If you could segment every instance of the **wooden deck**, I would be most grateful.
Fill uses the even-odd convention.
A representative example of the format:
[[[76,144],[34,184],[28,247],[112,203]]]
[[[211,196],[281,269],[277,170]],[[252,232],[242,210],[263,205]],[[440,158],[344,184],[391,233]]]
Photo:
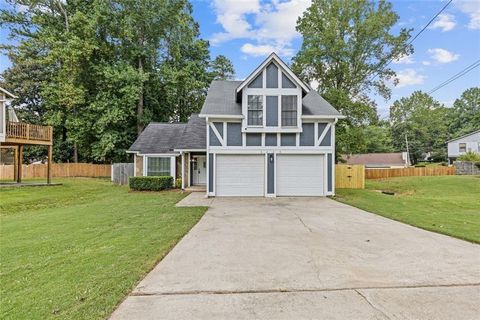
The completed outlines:
[[[44,126],[24,123],[22,122],[13,122],[9,121],[6,125],[6,134],[5,141],[1,144],[8,145],[46,145],[51,146],[53,142],[53,130],[51,126]]]

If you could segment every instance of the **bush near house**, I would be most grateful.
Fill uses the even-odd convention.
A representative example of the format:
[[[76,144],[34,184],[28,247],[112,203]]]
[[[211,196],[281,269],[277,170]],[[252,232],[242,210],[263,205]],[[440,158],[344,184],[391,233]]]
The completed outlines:
[[[148,176],[144,177],[130,177],[129,182],[129,186],[131,190],[142,191],[159,191],[173,188],[173,177],[169,176]]]
[[[474,162],[480,162],[480,153],[478,153],[471,151],[469,151],[464,154],[459,156],[457,160],[461,161]]]

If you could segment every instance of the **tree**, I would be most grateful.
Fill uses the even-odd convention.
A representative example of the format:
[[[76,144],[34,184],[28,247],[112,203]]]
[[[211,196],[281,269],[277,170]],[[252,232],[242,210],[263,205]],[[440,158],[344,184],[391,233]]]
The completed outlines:
[[[422,159],[425,154],[431,153],[434,160],[442,161],[446,158],[445,142],[448,136],[448,110],[442,105],[427,94],[420,91],[415,91],[411,96],[402,98],[394,102],[390,109],[390,117],[393,139],[395,148],[399,151],[406,151],[407,147],[407,140],[411,160],[415,163]]]
[[[144,125],[152,121],[185,121],[192,112],[198,112],[203,104],[206,91],[211,80],[208,42],[199,38],[199,27],[192,17],[192,8],[187,0],[68,0],[9,0],[11,8],[0,11],[1,26],[9,26],[10,36],[16,39],[17,45],[3,48],[12,59],[13,66],[4,72],[3,76],[8,82],[8,88],[21,97],[15,103],[23,118],[31,122],[54,126],[54,144],[56,161],[96,161],[100,162],[123,161],[127,156],[125,151],[143,129]]]
[[[394,150],[391,129],[388,122],[384,121],[380,121],[377,125],[371,125],[366,127],[363,131],[365,142],[365,153],[386,153],[395,151]]]
[[[350,135],[356,130],[346,129],[351,126],[366,125],[377,120],[375,104],[368,96],[369,92],[373,91],[388,99],[391,89],[386,85],[392,81],[396,83],[394,71],[387,67],[390,61],[413,53],[413,47],[407,43],[411,31],[402,27],[396,36],[391,30],[399,18],[392,8],[391,4],[385,1],[360,0],[356,1],[334,0],[313,0],[311,5],[297,21],[297,30],[303,37],[302,47],[293,59],[293,70],[306,82],[318,82],[318,91],[334,106],[347,116],[346,121],[338,125],[337,137],[339,141],[338,146],[340,153],[352,148],[343,144],[350,140],[342,135]]]
[[[463,92],[460,98],[456,99],[453,105],[450,116],[451,120],[449,130],[452,138],[461,136],[480,129],[480,87],[473,87]]]
[[[235,72],[234,67],[232,63],[228,58],[223,55],[218,55],[212,62],[210,67],[214,80],[233,80],[235,76]]]
[[[363,101],[369,101],[365,94],[373,89],[384,97],[389,97],[391,90],[387,87],[387,82],[395,78],[395,72],[386,66],[390,61],[412,53],[413,47],[407,44],[411,30],[402,28],[396,36],[392,34],[391,30],[399,18],[392,8],[391,4],[385,1],[360,0],[356,1],[332,0],[314,0],[312,4],[298,21],[296,30],[303,35],[303,42],[300,50],[294,58],[293,69],[305,80],[310,82],[314,80],[318,82],[320,94],[335,89],[346,93],[350,98]]]

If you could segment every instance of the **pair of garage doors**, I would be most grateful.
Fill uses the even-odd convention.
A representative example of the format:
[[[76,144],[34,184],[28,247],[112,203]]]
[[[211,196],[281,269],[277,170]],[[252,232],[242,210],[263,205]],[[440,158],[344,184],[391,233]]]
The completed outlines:
[[[264,196],[266,191],[266,182],[267,176],[266,159],[266,155],[232,155],[216,154],[216,168],[215,173],[216,177],[215,192],[217,196]],[[276,158],[275,175],[276,181],[274,181],[277,196],[321,196],[325,195],[324,188],[324,155],[277,154]]]

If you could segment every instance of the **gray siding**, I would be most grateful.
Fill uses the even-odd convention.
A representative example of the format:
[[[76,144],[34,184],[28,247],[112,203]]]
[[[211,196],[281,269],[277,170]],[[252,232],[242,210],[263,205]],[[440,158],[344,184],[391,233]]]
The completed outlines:
[[[318,135],[317,139],[321,138],[320,137],[327,125],[327,123],[318,123]]]
[[[261,73],[247,86],[250,88],[262,88],[263,84],[263,80],[262,73]]]
[[[296,86],[282,71],[282,88],[296,88]]]
[[[241,127],[241,123],[227,123],[227,146],[242,146],[242,138]]]
[[[321,141],[320,146],[331,146],[331,127],[327,132],[323,140]]]
[[[213,192],[214,181],[213,176],[214,160],[214,156],[213,154],[209,154],[209,173],[208,177],[209,185],[209,192]]]
[[[278,88],[278,70],[277,66],[273,63],[272,63],[268,65],[266,69],[266,87],[269,88]]]
[[[266,126],[278,126],[278,96],[267,96],[266,99]]]
[[[246,146],[261,146],[261,134],[259,133],[247,133],[246,136]]]
[[[267,133],[265,137],[265,145],[268,146],[277,146],[277,134],[275,133]]]
[[[209,126],[209,136],[210,146],[221,146],[221,144],[217,137],[216,136],[213,130]],[[219,122],[214,122],[213,124],[219,133],[222,138],[224,138],[223,129],[223,123]]]
[[[327,172],[327,177],[328,181],[327,182],[327,189],[330,193],[333,189],[333,157],[331,153],[330,152],[327,156],[327,167],[328,165]]]
[[[304,123],[303,126],[303,131],[300,135],[300,146],[314,146],[314,124],[312,123]]]
[[[282,133],[281,136],[281,146],[296,146],[296,134],[294,133]]]
[[[209,128],[209,145],[212,146],[221,146],[221,144],[214,132],[212,128],[210,126]]]
[[[272,153],[268,154],[267,155],[267,192],[268,194],[272,194],[275,193],[274,182],[275,177],[274,166],[274,154],[270,154]]]

